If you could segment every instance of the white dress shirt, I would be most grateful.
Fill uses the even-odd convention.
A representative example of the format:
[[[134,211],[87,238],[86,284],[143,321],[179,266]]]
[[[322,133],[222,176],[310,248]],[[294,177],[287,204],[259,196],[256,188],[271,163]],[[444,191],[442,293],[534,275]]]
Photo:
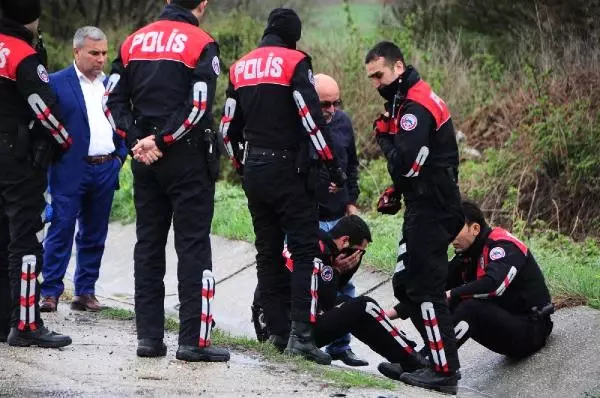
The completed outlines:
[[[111,126],[102,109],[102,98],[105,91],[105,87],[103,83],[105,77],[104,73],[98,76],[94,81],[90,81],[75,65],[75,70],[78,76],[84,99],[90,128],[90,142],[87,156],[107,155],[115,152],[115,146],[113,140],[113,131]]]

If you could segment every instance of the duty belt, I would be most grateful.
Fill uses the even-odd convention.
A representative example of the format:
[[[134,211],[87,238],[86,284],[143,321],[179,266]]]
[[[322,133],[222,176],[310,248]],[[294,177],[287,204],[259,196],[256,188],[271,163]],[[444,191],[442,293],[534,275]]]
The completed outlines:
[[[107,154],[109,155],[105,155],[87,156],[86,159],[87,163],[93,165],[97,165],[105,163],[110,161],[114,159],[115,158],[114,154]]]
[[[264,148],[248,145],[248,156],[252,156],[254,157],[258,156],[268,158],[273,158],[290,159],[294,157],[297,151],[294,150],[286,149]]]

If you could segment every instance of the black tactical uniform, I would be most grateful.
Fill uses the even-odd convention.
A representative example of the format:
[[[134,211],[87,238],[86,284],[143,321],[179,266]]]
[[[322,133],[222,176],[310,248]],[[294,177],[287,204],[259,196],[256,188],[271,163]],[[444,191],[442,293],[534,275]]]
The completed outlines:
[[[308,187],[307,170],[309,142],[330,171],[331,179],[340,186],[346,177],[337,166],[329,145],[328,128],[323,118],[312,75],[310,57],[294,48],[301,35],[301,21],[292,9],[274,9],[271,14],[260,46],[233,64],[230,70],[230,82],[221,127],[224,143],[232,160],[241,174],[243,166],[243,186],[247,197],[256,236],[258,284],[265,300],[265,316],[272,333],[284,338],[288,331],[277,327],[274,320],[283,310],[290,294],[289,278],[283,265],[281,255],[285,235],[296,265],[291,282],[291,306],[292,328],[288,347],[291,352],[304,355],[320,363],[330,363],[331,357],[316,348],[310,332],[316,317],[316,257],[319,253],[317,203],[313,187]]]
[[[164,334],[164,302],[165,246],[172,219],[175,235],[175,246],[178,257],[178,271],[180,307],[179,311],[180,323],[178,359],[193,361],[222,361],[230,359],[227,351],[211,346],[210,335],[212,324],[211,302],[214,294],[215,281],[212,272],[211,244],[209,236],[214,207],[216,147],[211,129],[213,120],[211,112],[220,68],[217,44],[208,34],[198,27],[199,21],[190,11],[202,2],[182,2],[187,8],[175,1],[165,7],[157,22],[152,23],[132,34],[125,41],[113,66],[107,89],[109,93],[104,109],[115,128],[132,146],[138,138],[154,135],[163,157],[149,166],[133,160],[134,196],[137,218],[136,224],[137,242],[134,250],[136,319],[139,356],[161,356],[167,353],[162,341]]]
[[[447,248],[464,224],[457,181],[458,152],[453,125],[447,106],[420,77],[414,67],[408,66],[395,84],[397,88],[386,104],[386,110],[391,116],[387,118],[381,117],[376,123],[376,130],[381,128],[383,122],[387,123],[384,133],[377,131],[377,140],[388,162],[388,169],[394,183],[396,191],[402,194],[406,208],[393,283],[395,296],[410,308],[410,317],[432,351],[431,359],[433,370],[442,376],[451,378],[455,384],[458,377],[459,363],[453,329],[444,290],[447,273]],[[456,385],[448,390],[455,391]]]
[[[37,277],[42,267],[43,214],[45,203],[43,195],[47,185],[46,175],[48,166],[54,157],[71,146],[71,138],[59,121],[55,98],[49,85],[49,77],[39,55],[32,46],[34,39],[33,33],[24,26],[38,20],[40,13],[40,0],[28,1],[2,1],[3,16],[0,22],[0,340],[8,339],[9,344],[15,346],[37,345],[41,347],[57,348],[71,344],[71,338],[51,332],[44,326],[39,313],[39,285]]]
[[[527,246],[507,231],[503,229],[484,226],[472,245],[466,252],[457,255],[450,261],[448,284],[447,288],[451,293],[451,308],[459,345],[465,342],[469,337],[495,352],[512,357],[524,357],[532,354],[544,346],[553,325],[549,315],[553,310],[549,293],[542,272]]]

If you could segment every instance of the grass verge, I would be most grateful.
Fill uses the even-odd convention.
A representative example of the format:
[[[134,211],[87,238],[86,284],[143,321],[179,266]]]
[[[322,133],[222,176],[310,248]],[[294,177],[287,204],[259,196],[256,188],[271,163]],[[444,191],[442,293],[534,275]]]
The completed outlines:
[[[319,365],[312,363],[301,358],[280,354],[273,345],[244,337],[233,336],[229,333],[219,329],[213,329],[212,340],[215,345],[223,346],[236,351],[259,356],[270,362],[283,363],[294,367],[326,382],[331,386],[342,388],[375,388],[392,390],[396,387],[393,382],[380,377],[363,372]],[[135,317],[135,313],[131,310],[109,307],[99,312],[101,318],[125,321],[132,321]],[[179,328],[179,321],[172,317],[165,317],[165,330],[172,333],[177,333]]]

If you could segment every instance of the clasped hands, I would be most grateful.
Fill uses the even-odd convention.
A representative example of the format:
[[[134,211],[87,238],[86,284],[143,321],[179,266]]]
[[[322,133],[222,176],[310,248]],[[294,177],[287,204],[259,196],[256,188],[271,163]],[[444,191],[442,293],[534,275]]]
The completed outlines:
[[[152,135],[144,138],[138,141],[132,149],[133,156],[136,161],[143,163],[148,166],[160,159],[163,155],[159,148],[157,147],[156,142],[156,135]]]

